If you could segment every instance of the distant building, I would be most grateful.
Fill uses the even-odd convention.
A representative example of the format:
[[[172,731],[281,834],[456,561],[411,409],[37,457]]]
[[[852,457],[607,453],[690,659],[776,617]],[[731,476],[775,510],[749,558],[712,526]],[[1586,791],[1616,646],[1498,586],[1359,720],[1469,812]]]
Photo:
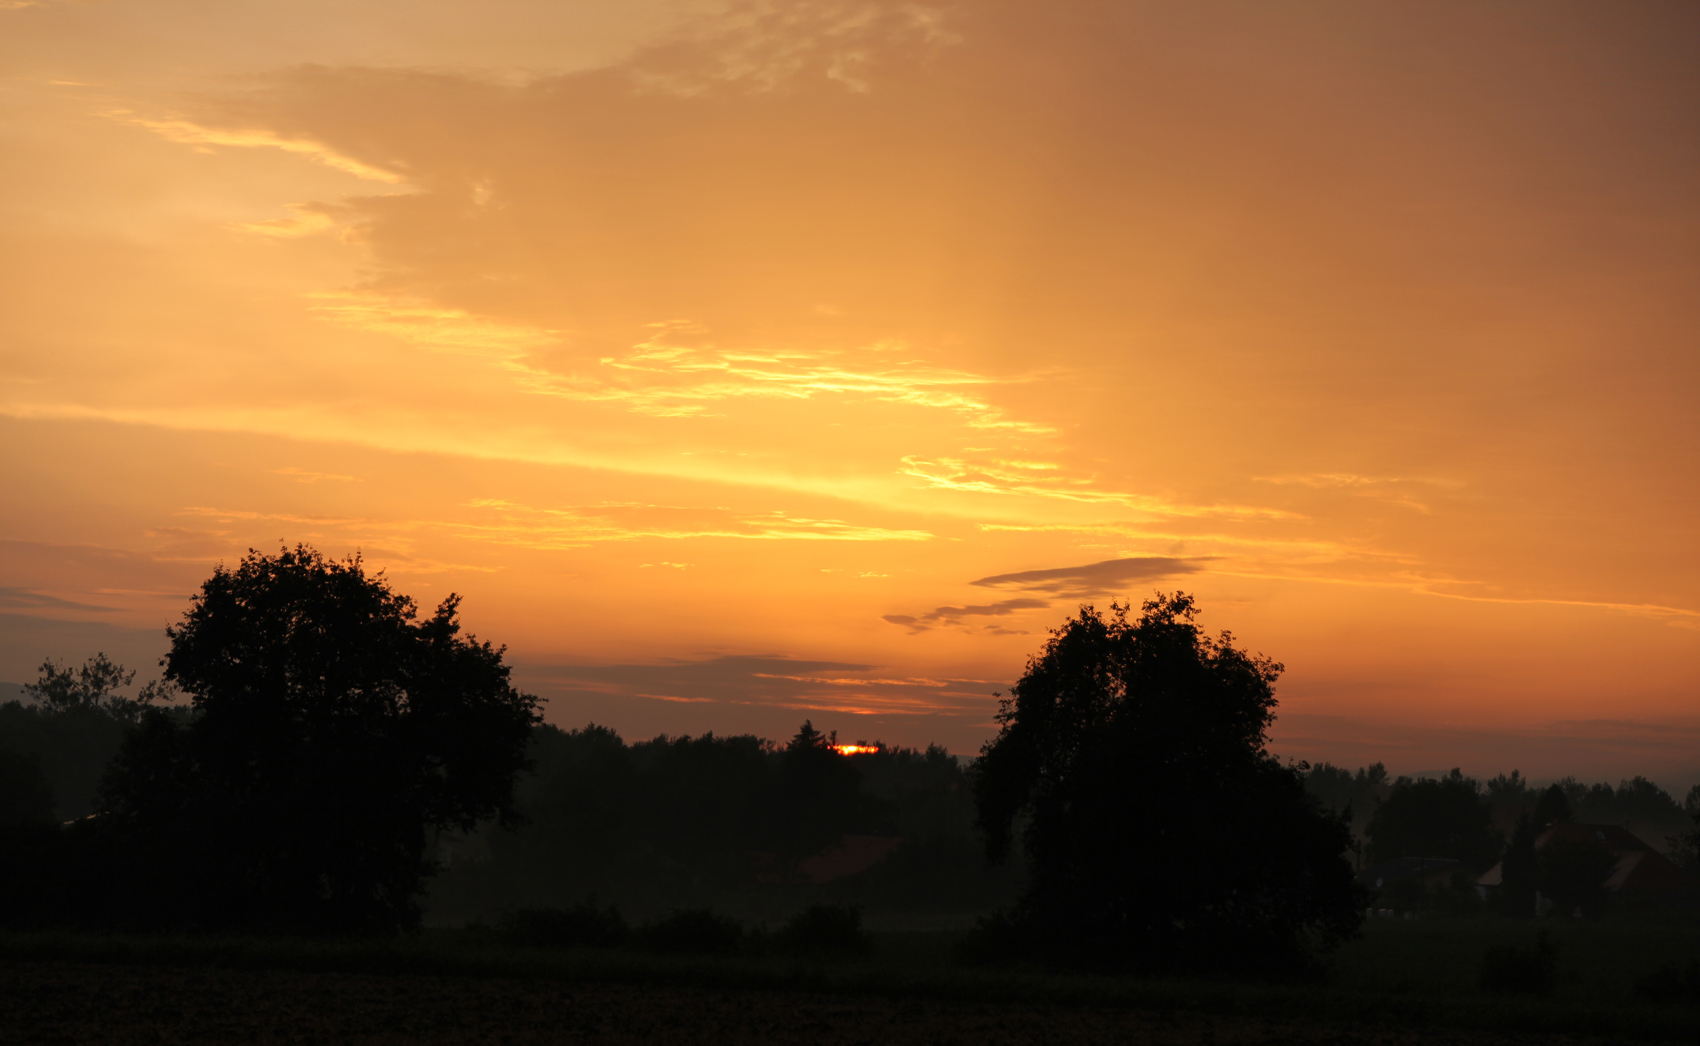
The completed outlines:
[[[1560,823],[1550,825],[1537,836],[1534,843],[1537,853],[1557,841],[1598,843],[1616,858],[1616,863],[1605,884],[1608,894],[1668,901],[1700,896],[1700,882],[1626,829],[1617,825]],[[1503,880],[1502,864],[1496,864],[1475,881],[1484,891],[1501,885]]]

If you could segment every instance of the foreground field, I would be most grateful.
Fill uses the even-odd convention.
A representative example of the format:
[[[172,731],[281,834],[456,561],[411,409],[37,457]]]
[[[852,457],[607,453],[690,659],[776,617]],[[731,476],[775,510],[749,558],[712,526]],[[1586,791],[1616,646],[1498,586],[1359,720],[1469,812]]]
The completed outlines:
[[[1700,1042],[1700,1009],[1638,995],[1635,982],[1661,965],[1700,955],[1700,928],[1692,918],[1664,918],[1550,926],[1560,956],[1558,988],[1548,997],[1488,996],[1476,984],[1485,949],[1534,938],[1533,925],[1504,921],[1371,922],[1322,981],[1289,984],[1046,975],[1030,971],[964,969],[950,959],[956,933],[891,931],[875,935],[873,954],[858,960],[803,962],[774,955],[715,958],[658,955],[632,949],[559,951],[510,948],[489,932],[446,930],[399,942],[295,942],[274,940],[0,935],[0,1043],[540,1043],[545,1042],[960,1043],[1325,1043]]]
[[[1051,1005],[978,1003],[683,986],[553,982],[530,979],[318,973],[278,970],[176,969],[40,962],[8,965],[0,985],[0,1043],[123,1046],[130,1044],[409,1044],[657,1043],[964,1044],[1109,1044],[1436,1043],[1493,1045],[1527,1040],[1493,1033],[1453,1030],[1412,1031],[1359,1024]],[[1542,1041],[1589,1041],[1547,1036]]]

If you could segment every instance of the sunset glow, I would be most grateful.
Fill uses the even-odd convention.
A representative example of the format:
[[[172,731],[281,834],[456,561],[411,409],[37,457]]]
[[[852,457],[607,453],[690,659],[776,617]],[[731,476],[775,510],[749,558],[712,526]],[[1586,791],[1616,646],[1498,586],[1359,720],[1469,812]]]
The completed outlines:
[[[0,680],[28,682],[41,660],[107,653],[153,677],[168,625],[216,563],[289,542],[363,557],[426,607],[457,591],[469,629],[501,645],[554,724],[608,724],[628,736],[753,732],[783,740],[807,717],[821,730],[972,755],[993,732],[998,700],[1051,629],[1077,608],[1182,588],[1197,595],[1204,625],[1285,663],[1275,749],[1283,756],[1418,770],[1653,777],[1675,789],[1700,778],[1700,221],[1700,10],[1661,3],[717,3],[683,0],[478,5],[181,0],[0,4],[0,468]]]

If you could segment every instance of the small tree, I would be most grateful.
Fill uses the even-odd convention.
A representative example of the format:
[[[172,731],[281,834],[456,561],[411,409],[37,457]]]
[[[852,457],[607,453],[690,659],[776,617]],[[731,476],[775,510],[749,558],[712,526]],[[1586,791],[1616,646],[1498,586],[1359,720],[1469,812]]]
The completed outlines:
[[[836,734],[822,734],[806,719],[795,736],[786,744],[780,755],[775,795],[774,842],[789,872],[794,872],[796,863],[824,848],[854,826],[861,811],[860,774],[851,761],[836,750]]]
[[[1571,805],[1566,788],[1560,783],[1554,783],[1542,792],[1535,808],[1534,823],[1537,828],[1543,828],[1555,823],[1567,823],[1573,820]]]
[[[1534,914],[1535,897],[1539,884],[1539,861],[1535,845],[1538,829],[1529,812],[1525,811],[1519,815],[1501,866],[1502,875],[1500,888],[1495,897],[1495,906],[1504,914],[1516,916],[1530,916]]]
[[[38,680],[32,684],[25,684],[23,688],[47,712],[56,714],[98,712],[128,723],[135,723],[154,701],[171,698],[171,686],[156,680],[144,685],[134,698],[117,693],[133,683],[136,672],[112,661],[103,652],[99,652],[74,670],[49,658],[40,666]]]
[[[154,713],[133,732],[104,786],[104,808],[112,825],[164,880],[178,883],[179,911],[205,924],[340,930],[391,930],[414,925],[422,883],[436,868],[427,850],[433,832],[513,817],[512,792],[539,700],[514,690],[500,649],[459,634],[458,597],[450,596],[422,622],[411,599],[394,592],[382,576],[368,575],[358,557],[338,563],[300,545],[272,556],[251,552],[233,571],[221,567],[205,582],[181,623],[170,628],[165,676],[190,694],[196,713],[186,728]]]
[[[987,948],[1007,945],[1050,960],[1153,968],[1176,965],[1287,969],[1310,945],[1331,946],[1353,935],[1361,919],[1362,897],[1344,855],[1351,842],[1348,826],[1306,794],[1300,769],[1282,765],[1265,750],[1280,664],[1238,650],[1227,632],[1213,640],[1194,624],[1194,600],[1180,593],[1146,602],[1137,621],[1117,604],[1108,618],[1089,607],[1052,634],[996,716],[1002,730],[985,748],[974,775],[979,822],[994,860],[1009,852],[1019,823],[1032,877],[1016,908],[983,929]]]

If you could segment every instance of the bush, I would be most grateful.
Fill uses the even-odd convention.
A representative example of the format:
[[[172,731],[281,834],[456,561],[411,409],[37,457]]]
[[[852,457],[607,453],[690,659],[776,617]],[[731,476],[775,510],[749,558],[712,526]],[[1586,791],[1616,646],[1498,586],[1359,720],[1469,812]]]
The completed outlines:
[[[786,923],[777,934],[777,943],[780,949],[791,954],[814,955],[826,953],[866,953],[871,943],[862,928],[860,906],[849,904],[836,905],[816,904],[800,912]]]
[[[567,909],[549,908],[520,909],[507,914],[499,923],[499,930],[512,942],[519,945],[539,947],[613,947],[623,944],[628,934],[627,924],[615,906],[600,907],[591,899]]]
[[[1636,992],[1642,997],[1655,1002],[1683,1002],[1693,1005],[1700,1005],[1700,959],[1692,959],[1684,969],[1675,962],[1668,963],[1652,973],[1636,980]]]
[[[1510,945],[1491,948],[1484,955],[1480,980],[1482,990],[1495,994],[1544,995],[1550,993],[1557,980],[1557,947],[1550,940],[1546,932],[1542,930],[1533,947]]]
[[[642,928],[638,933],[642,943],[650,949],[663,952],[706,955],[727,955],[736,952],[744,936],[743,926],[737,920],[716,915],[709,908],[696,909],[675,909],[665,918]]]

